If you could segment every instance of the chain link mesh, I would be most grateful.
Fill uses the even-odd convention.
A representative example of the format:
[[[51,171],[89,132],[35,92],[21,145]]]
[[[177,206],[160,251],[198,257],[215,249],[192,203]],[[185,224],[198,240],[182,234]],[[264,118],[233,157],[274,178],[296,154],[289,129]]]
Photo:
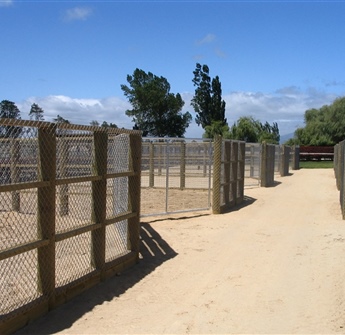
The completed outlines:
[[[211,142],[206,140],[172,139],[155,139],[152,138],[143,140],[142,147],[142,163],[141,167],[142,175],[142,196],[141,215],[152,215],[173,212],[189,211],[199,209],[208,209],[210,205],[211,179],[212,171],[211,171],[213,155],[212,154],[213,147]]]
[[[139,239],[140,169],[138,165],[141,155],[140,132],[123,130],[28,121],[1,119],[0,128],[0,299],[0,321],[5,319],[10,314],[23,313],[42,301],[54,296],[57,288],[61,289],[79,281],[87,275],[99,270],[104,271],[106,262],[113,262],[121,256],[129,255],[134,251],[133,257],[137,260]]]

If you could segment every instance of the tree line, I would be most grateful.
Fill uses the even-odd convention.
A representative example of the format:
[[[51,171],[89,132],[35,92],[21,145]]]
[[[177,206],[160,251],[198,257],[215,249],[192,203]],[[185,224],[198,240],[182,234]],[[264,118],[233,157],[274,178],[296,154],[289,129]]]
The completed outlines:
[[[188,111],[182,114],[182,109],[185,103],[179,93],[175,94],[170,92],[170,85],[167,79],[136,68],[132,75],[127,75],[127,85],[121,85],[121,89],[131,105],[133,109],[125,110],[126,115],[132,118],[134,124],[133,129],[142,130],[143,136],[164,137],[184,137],[186,130],[192,121],[192,116]],[[225,117],[226,102],[222,98],[222,90],[219,75],[211,79],[208,65],[196,63],[192,81],[196,91],[190,103],[196,113],[195,122],[204,129],[203,138],[213,138],[216,134],[228,139],[243,140],[249,142],[258,142],[279,143],[280,137],[277,122],[271,125],[267,122],[262,123],[251,116],[240,117],[230,128]],[[20,111],[14,103],[4,99],[0,104],[0,118],[9,118],[20,119]],[[30,120],[44,121],[44,110],[34,102],[29,112]],[[118,125],[104,121],[101,125],[97,120],[92,120],[89,124],[93,126],[112,127],[117,128]],[[58,114],[53,122],[60,123],[69,123],[69,121]],[[9,130],[3,126],[0,136],[4,136],[4,132]]]

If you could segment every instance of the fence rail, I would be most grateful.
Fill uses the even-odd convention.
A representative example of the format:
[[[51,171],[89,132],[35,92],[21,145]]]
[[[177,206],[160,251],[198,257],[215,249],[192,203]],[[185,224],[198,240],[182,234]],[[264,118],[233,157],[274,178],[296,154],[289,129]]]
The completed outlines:
[[[0,334],[9,334],[23,326],[32,319],[67,300],[80,292],[122,269],[135,263],[139,256],[139,241],[141,132],[93,127],[1,119],[0,158]]]

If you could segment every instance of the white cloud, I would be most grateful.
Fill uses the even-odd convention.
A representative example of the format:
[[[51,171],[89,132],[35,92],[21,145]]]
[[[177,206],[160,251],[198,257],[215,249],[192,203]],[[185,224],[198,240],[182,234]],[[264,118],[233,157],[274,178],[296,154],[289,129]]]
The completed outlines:
[[[12,5],[13,4],[13,0],[0,0],[0,7],[8,7]]]
[[[196,42],[197,45],[201,45],[206,44],[213,42],[216,38],[217,37],[213,34],[210,33],[208,34],[204,37]]]
[[[284,87],[272,93],[254,92],[232,92],[228,94],[223,94],[223,98],[226,102],[226,117],[230,126],[242,116],[252,116],[262,122],[277,122],[280,130],[281,135],[292,133],[299,127],[304,127],[304,114],[307,109],[314,108],[319,108],[326,104],[330,104],[338,97],[334,94],[328,93],[312,88],[302,90],[296,87]],[[125,115],[125,111],[132,108],[128,101],[123,98],[117,97],[111,97],[100,99],[89,99],[75,98],[59,95],[53,95],[44,97],[31,97],[17,104],[20,111],[22,119],[29,119],[28,115],[32,103],[37,103],[44,111],[45,120],[51,122],[59,115],[75,124],[89,125],[92,120],[97,120],[100,124],[104,121],[110,123],[114,123],[121,128],[132,129],[133,125],[131,118]],[[180,94],[185,102],[182,112],[184,113],[188,111],[193,115],[193,121],[187,130],[185,136],[189,138],[200,138],[204,132],[202,128],[196,125],[194,120],[195,113],[190,103],[193,96],[192,92],[185,92]]]
[[[86,20],[92,13],[92,9],[88,7],[76,7],[66,10],[65,15],[66,16],[64,16],[67,21],[84,20]]]
[[[268,121],[270,123],[277,122],[280,130],[281,135],[292,133],[299,127],[304,127],[304,115],[305,111],[311,108],[319,108],[326,104],[331,104],[337,96],[314,88],[309,88],[306,90],[302,90],[296,87],[285,87],[273,93],[251,92],[233,92],[223,96],[226,103],[226,116],[230,127],[240,116],[252,116],[262,122]]]
[[[125,111],[131,108],[131,105],[126,101],[120,98],[112,97],[101,99],[85,99],[73,98],[60,95],[56,96],[52,95],[45,97],[31,97],[22,102],[17,104],[17,105],[21,112],[22,119],[28,119],[28,116],[32,103],[37,103],[44,111],[44,116],[46,121],[51,122],[59,115],[74,124],[89,125],[92,120],[97,120],[100,124],[104,121],[111,123],[115,123],[118,127],[122,127],[131,129],[133,125],[130,117],[125,116]]]

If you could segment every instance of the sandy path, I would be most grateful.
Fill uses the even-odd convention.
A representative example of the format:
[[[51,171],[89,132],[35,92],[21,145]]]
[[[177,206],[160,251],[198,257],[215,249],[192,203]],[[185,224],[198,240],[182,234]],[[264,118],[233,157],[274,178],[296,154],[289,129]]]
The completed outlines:
[[[244,206],[227,214],[216,216],[205,213],[190,214],[183,218],[177,216],[161,219],[146,218],[142,226],[143,249],[143,260],[136,266],[122,274],[103,283],[50,313],[16,334],[96,334],[139,333],[276,333],[284,334],[301,333],[345,333],[345,224],[341,217],[333,170],[294,170],[292,176],[279,178],[280,184],[272,188],[254,188],[244,191],[248,198]]]

